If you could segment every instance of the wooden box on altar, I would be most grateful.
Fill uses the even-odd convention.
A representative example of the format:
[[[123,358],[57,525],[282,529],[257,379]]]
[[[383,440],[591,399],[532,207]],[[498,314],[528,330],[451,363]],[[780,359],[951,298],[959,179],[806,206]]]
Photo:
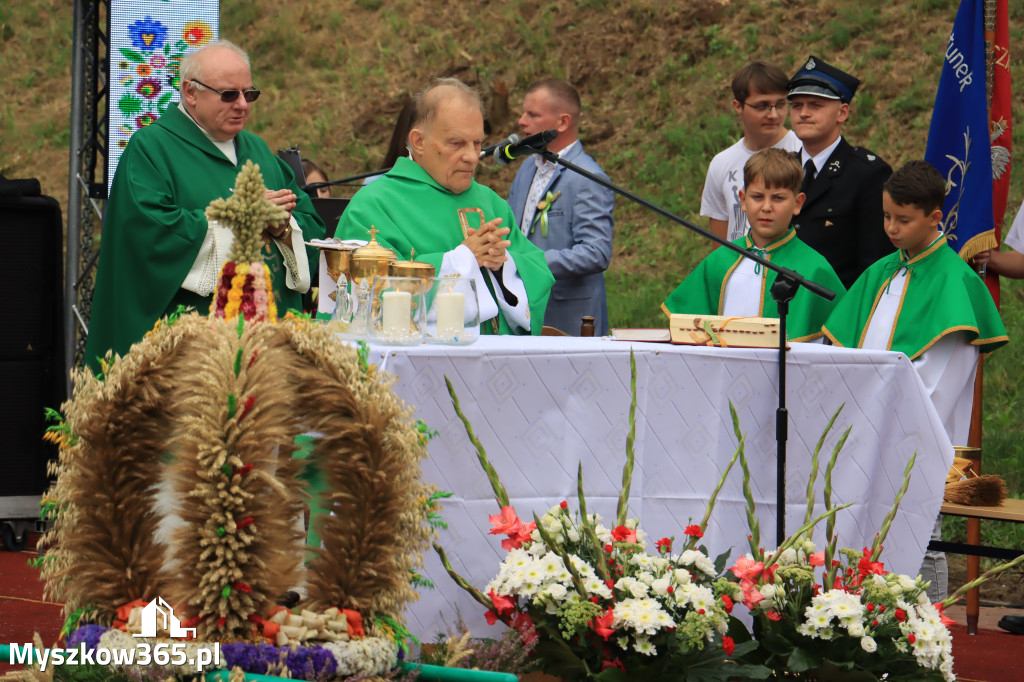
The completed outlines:
[[[778,318],[746,317],[732,317],[713,315],[679,314],[671,314],[669,323],[671,342],[676,344],[755,348],[779,348],[780,321]]]

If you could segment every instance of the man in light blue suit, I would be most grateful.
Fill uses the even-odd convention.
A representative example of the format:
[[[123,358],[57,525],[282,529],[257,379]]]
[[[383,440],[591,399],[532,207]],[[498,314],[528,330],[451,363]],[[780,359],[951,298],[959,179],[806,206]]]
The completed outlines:
[[[608,267],[612,253],[614,192],[585,177],[536,155],[523,161],[512,184],[509,201],[517,222],[530,241],[545,251],[547,263],[555,279],[543,322],[573,335],[580,335],[582,316],[594,316],[596,335],[608,333],[607,305],[603,273]],[[564,80],[551,78],[535,82],[527,90],[519,125],[526,136],[547,130],[558,130],[558,136],[546,147],[568,162],[607,180],[607,176],[593,159],[585,153],[578,137],[581,106],[579,94],[573,86]]]

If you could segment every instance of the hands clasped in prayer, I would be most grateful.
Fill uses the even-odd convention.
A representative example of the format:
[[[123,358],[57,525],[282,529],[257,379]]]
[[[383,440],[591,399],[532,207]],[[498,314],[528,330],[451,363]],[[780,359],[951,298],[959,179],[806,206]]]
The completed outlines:
[[[512,242],[504,238],[510,233],[510,228],[501,226],[503,220],[499,217],[482,224],[480,228],[469,228],[467,237],[462,243],[472,251],[480,267],[486,267],[493,271],[498,271],[508,259],[506,251]]]
[[[277,190],[266,190],[265,198],[275,205],[285,209],[288,213],[288,219],[276,226],[268,226],[263,233],[268,236],[278,239],[284,238],[290,224],[291,213],[295,208],[297,204],[297,195],[290,189],[285,188]]]

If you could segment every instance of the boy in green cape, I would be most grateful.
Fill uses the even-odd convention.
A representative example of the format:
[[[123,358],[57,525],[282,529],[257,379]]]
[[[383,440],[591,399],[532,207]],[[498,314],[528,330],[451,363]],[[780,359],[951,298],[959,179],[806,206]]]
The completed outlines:
[[[990,352],[1009,341],[997,310],[981,278],[947,244],[947,239],[940,229],[946,184],[940,173],[926,161],[910,161],[884,184],[882,201],[884,230],[898,251],[873,263],[857,280],[824,325],[824,334],[837,346],[900,351],[913,361],[953,445],[967,445],[978,352]],[[921,574],[933,583],[927,594],[934,601],[946,595],[946,570],[944,554],[927,552]]]
[[[802,288],[798,290],[790,304],[787,325],[791,341],[812,341],[822,338],[821,326],[846,290],[825,258],[802,242],[790,226],[791,218],[799,212],[805,197],[799,190],[804,170],[795,156],[781,149],[769,148],[755,153],[744,165],[744,190],[739,192],[740,201],[750,226],[749,234],[732,242],[756,253],[771,262],[793,270],[836,293],[836,298],[830,302]],[[770,289],[775,280],[775,273],[725,247],[720,247],[702,261],[662,304],[664,313],[713,314],[740,317],[778,317],[777,303],[770,297]]]

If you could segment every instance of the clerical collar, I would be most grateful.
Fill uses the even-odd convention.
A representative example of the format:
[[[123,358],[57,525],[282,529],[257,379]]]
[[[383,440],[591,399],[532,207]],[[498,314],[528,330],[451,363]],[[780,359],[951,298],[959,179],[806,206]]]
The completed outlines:
[[[834,142],[822,151],[812,157],[808,153],[804,147],[801,152],[801,162],[804,166],[809,158],[814,161],[816,172],[815,177],[821,173],[832,154],[842,140],[841,134]]]
[[[553,168],[558,164],[546,160],[541,154],[535,155],[535,162],[539,170],[549,166]],[[579,143],[578,138],[557,153],[560,157],[564,157]]]
[[[226,141],[219,141],[213,138],[209,132],[199,124],[183,105],[182,101],[178,101],[178,108],[195,124],[208,140],[216,146],[233,165],[237,165],[237,155],[234,142],[234,138]]]

